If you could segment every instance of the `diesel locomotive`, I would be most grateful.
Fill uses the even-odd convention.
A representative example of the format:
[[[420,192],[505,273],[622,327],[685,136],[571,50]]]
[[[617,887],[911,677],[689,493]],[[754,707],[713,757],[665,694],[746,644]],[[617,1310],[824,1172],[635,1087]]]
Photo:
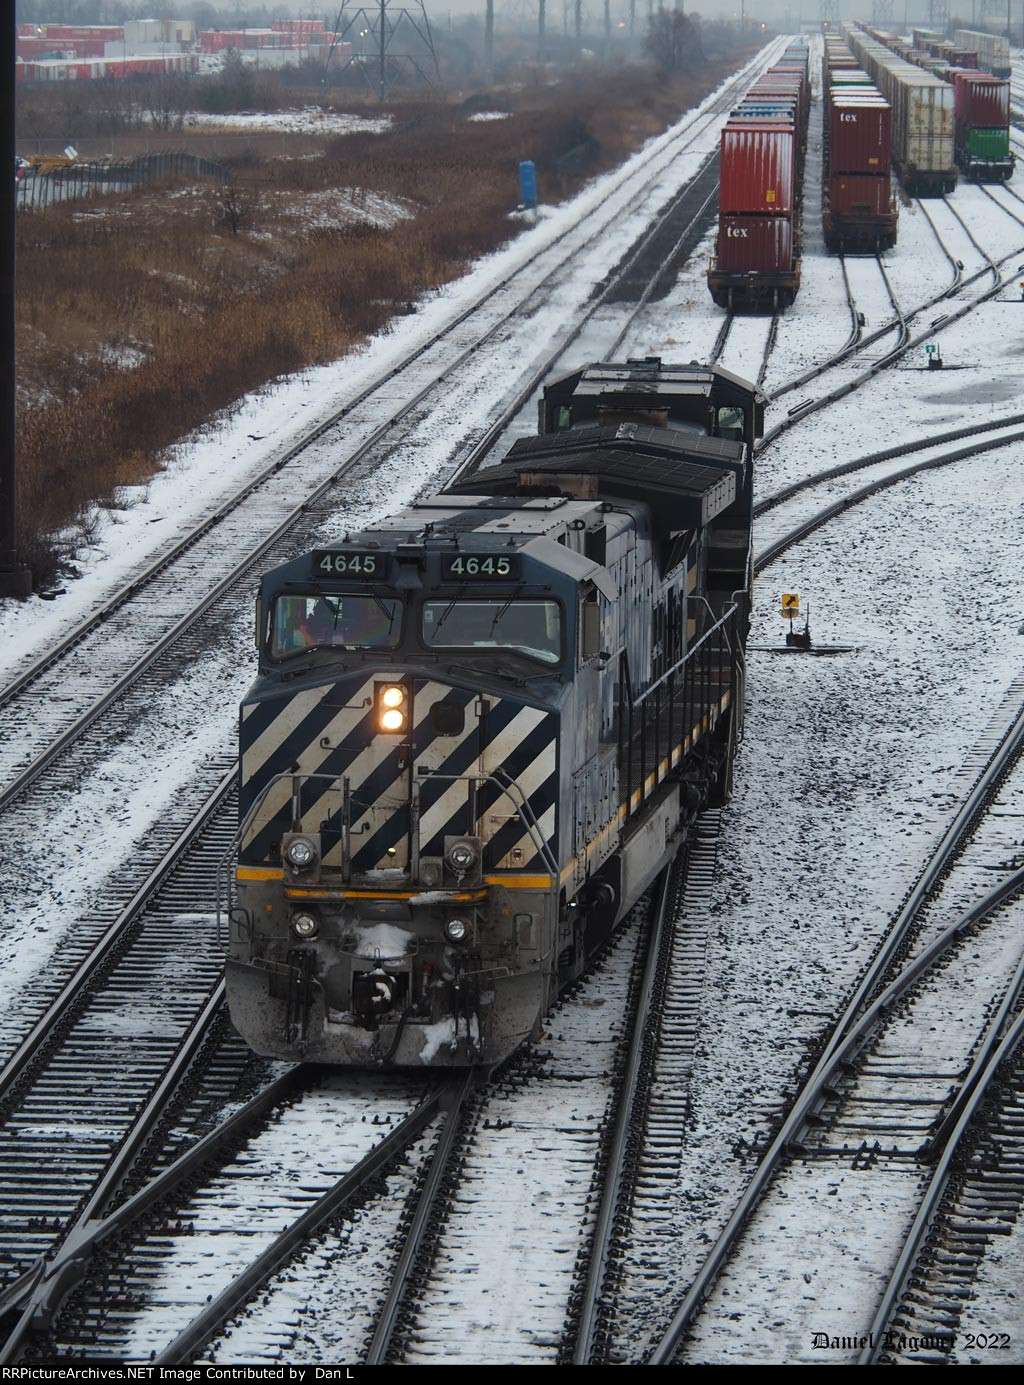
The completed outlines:
[[[265,1055],[353,1067],[492,1065],[539,1032],[546,1009],[666,864],[701,804],[726,800],[742,713],[751,570],[752,445],[763,431],[764,395],[724,369],[650,359],[576,369],[547,387],[540,403],[540,434],[517,442],[503,460],[344,540],[290,561],[263,576],[257,607],[258,678],[240,709],[238,853],[228,913],[227,992],[233,1024],[252,1048]]]

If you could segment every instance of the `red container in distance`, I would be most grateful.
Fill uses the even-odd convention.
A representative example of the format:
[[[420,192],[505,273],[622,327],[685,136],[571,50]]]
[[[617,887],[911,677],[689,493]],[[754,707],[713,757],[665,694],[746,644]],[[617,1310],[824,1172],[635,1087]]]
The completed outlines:
[[[1009,121],[1009,81],[976,71],[959,71],[954,75],[956,121],[958,128],[962,125],[972,128],[1002,128],[1007,126]]]
[[[721,213],[717,245],[717,269],[726,273],[742,273],[750,271],[759,273],[788,272],[793,268],[793,229],[791,216],[733,216]]]
[[[834,91],[827,108],[828,119],[829,165],[832,172],[855,172],[888,174],[891,166],[892,114],[890,105],[875,93],[869,98],[841,95]]]
[[[727,124],[721,134],[719,207],[721,212],[791,215],[794,203],[795,181],[795,135],[792,125],[768,119],[762,120],[750,119]]]
[[[868,218],[883,217],[890,213],[891,191],[889,175],[839,173],[832,176],[829,187],[829,200],[833,216],[864,219]]]

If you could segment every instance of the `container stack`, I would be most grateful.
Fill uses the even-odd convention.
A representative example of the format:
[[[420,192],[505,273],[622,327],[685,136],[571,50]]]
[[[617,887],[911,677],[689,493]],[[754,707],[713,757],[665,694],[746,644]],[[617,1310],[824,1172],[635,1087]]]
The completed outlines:
[[[800,191],[810,94],[808,45],[797,41],[786,50],[780,61],[758,78],[728,120],[721,134],[719,222],[716,252],[708,271],[709,289],[717,305],[736,311],[772,311],[792,305],[799,287]]]
[[[959,48],[973,51],[976,59],[975,65],[995,76],[1008,79],[1011,74],[1011,63],[1009,41],[1005,36],[989,33],[984,31],[956,30],[953,36],[953,43]]]
[[[908,195],[922,197],[941,196],[955,189],[958,173],[954,155],[954,92],[948,82],[899,56],[887,46],[886,40],[892,38],[862,26],[849,26],[845,32],[849,46],[892,110],[892,162]]]
[[[1009,128],[1009,82],[990,74],[968,69],[956,69],[951,74],[955,95],[955,155],[957,163],[968,177],[977,181],[1007,181],[1013,174],[1015,158],[1010,149]]]
[[[827,38],[823,60],[823,148],[822,215],[824,240],[828,250],[876,252],[893,247],[897,234],[898,212],[891,188],[892,144],[892,110],[866,72],[858,67],[853,54],[839,39]]]

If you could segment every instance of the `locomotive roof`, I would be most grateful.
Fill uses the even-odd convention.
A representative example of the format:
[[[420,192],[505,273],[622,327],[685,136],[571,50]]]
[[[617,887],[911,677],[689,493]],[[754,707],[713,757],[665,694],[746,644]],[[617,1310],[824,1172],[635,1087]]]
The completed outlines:
[[[734,501],[745,462],[743,444],[689,430],[661,428],[635,423],[623,423],[612,427],[593,425],[516,441],[504,463],[450,486],[447,494],[479,493],[485,489],[493,495],[568,494],[584,499],[636,501],[649,505],[655,532],[660,537],[706,525]]]
[[[576,397],[599,397],[606,393],[613,394],[617,401],[630,392],[646,396],[653,394],[676,396],[709,395],[714,387],[727,388],[763,404],[766,397],[760,389],[720,366],[707,366],[693,362],[686,364],[663,363],[659,357],[650,357],[640,360],[632,359],[624,363],[596,363],[569,371],[550,380],[547,388],[553,389],[564,382],[577,379],[574,391]]]

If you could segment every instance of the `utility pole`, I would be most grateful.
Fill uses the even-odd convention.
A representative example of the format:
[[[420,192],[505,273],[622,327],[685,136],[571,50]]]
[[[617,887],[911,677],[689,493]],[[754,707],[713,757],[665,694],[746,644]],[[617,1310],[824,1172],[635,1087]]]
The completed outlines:
[[[543,66],[545,59],[545,42],[546,0],[538,0],[538,37],[537,60],[538,66]]]
[[[494,21],[494,0],[486,0],[484,51],[484,75],[485,85],[489,87],[493,85],[493,43]]]
[[[9,185],[6,212],[2,213],[3,230],[0,236],[0,314],[2,318],[3,368],[0,372],[0,416],[2,423],[0,434],[0,596],[27,598],[31,593],[31,572],[19,559],[16,545],[18,516],[15,438],[15,198]],[[2,101],[3,122],[9,179],[15,156],[15,10],[11,5],[8,20],[2,21],[3,37],[0,46],[0,62],[7,73]]]

